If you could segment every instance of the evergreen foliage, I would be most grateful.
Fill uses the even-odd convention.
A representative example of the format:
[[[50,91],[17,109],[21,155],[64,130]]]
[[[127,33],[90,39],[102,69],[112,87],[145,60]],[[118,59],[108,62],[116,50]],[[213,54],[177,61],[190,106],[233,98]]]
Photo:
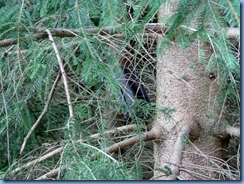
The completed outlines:
[[[0,179],[34,179],[57,167],[61,167],[61,175],[56,179],[81,180],[114,180],[149,179],[152,175],[152,161],[146,165],[147,159],[142,153],[153,149],[150,144],[140,142],[126,151],[113,155],[119,163],[110,158],[109,154],[104,152],[107,147],[128,137],[141,134],[143,130],[147,130],[145,119],[154,118],[157,110],[154,103],[148,104],[137,99],[132,108],[132,124],[138,125],[137,129],[129,135],[111,136],[103,133],[111,128],[115,116],[121,115],[125,104],[118,103],[120,91],[118,80],[121,70],[118,62],[121,52],[129,46],[134,53],[131,59],[139,72],[153,103],[155,100],[155,48],[144,47],[146,42],[155,41],[138,36],[138,33],[143,33],[145,24],[155,21],[156,13],[165,0],[110,0],[77,0],[73,1],[69,0],[56,1],[46,0],[28,0],[24,1],[16,0],[0,0],[0,41],[11,37],[17,42],[14,46],[0,47],[0,140],[2,144],[0,148]],[[181,0],[173,20],[166,25],[170,26],[165,41],[176,39],[184,48],[197,39],[204,43],[208,43],[214,51],[210,61],[205,61],[203,48],[199,53],[200,61],[205,62],[209,70],[216,70],[218,75],[218,82],[221,86],[220,105],[223,105],[228,100],[239,107],[240,99],[240,75],[239,50],[232,50],[239,47],[232,45],[226,33],[227,27],[240,27],[240,9],[238,0],[218,1],[196,0]],[[28,141],[23,153],[20,158],[19,151],[25,137],[42,112],[55,79],[60,73],[57,59],[49,39],[36,40],[33,36],[37,31],[32,28],[43,28],[78,29],[79,33],[76,37],[54,38],[64,63],[67,76],[75,115],[74,119],[69,117],[68,107],[62,80],[59,81],[56,87],[48,110],[41,122]],[[60,146],[64,146],[64,151],[41,164],[36,164],[32,167],[13,175],[12,170],[42,156]],[[114,36],[90,33],[87,28],[108,28],[110,32],[116,32]],[[223,110],[223,112],[232,111],[239,116],[240,111],[232,108]],[[89,136],[100,132],[100,137],[95,141]],[[75,144],[80,139],[85,140],[87,144]],[[117,125],[127,123],[123,120],[116,120]],[[192,24],[194,20],[194,32],[188,29]],[[146,170],[150,170],[149,175],[145,174]],[[116,34],[123,34],[122,39]],[[170,116],[171,110],[165,114]],[[238,118],[235,123],[239,124]],[[29,35],[27,40],[25,35]]]

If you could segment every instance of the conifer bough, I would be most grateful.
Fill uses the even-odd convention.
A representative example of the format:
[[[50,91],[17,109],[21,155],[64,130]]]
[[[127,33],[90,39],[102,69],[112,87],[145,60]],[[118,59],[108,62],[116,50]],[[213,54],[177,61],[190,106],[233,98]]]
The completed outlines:
[[[146,32],[144,34],[150,37],[155,37],[155,35],[160,34],[165,34],[167,28],[161,24],[155,23],[145,24],[145,30]],[[55,37],[73,37],[77,36],[80,32],[80,30],[78,29],[72,29],[50,28],[50,30],[51,34]],[[98,34],[102,35],[109,34],[114,34],[119,33],[120,29],[123,26],[121,25],[114,28],[109,27],[101,28],[88,28],[85,30],[91,34]],[[31,27],[33,28],[29,28],[29,30],[34,32],[34,34],[29,35],[29,34],[23,37],[22,40],[28,40],[32,38],[39,40],[44,39],[48,37],[48,35],[46,31],[45,32],[46,28],[39,28]],[[0,47],[5,47],[16,44],[19,40],[16,38],[8,38],[6,39],[0,40]],[[240,34],[240,29],[238,28],[228,28],[227,31],[227,35],[231,38],[235,38],[239,36]],[[25,32],[23,31],[27,31],[27,29],[20,28],[20,31]],[[124,35],[118,35],[118,37],[122,37]]]

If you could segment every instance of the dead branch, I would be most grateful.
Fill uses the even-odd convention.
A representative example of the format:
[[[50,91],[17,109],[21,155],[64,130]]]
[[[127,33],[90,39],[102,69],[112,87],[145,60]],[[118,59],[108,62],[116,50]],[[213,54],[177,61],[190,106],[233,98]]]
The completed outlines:
[[[64,38],[65,37],[74,37],[80,34],[80,29],[68,29],[52,28],[54,29],[50,29],[52,36]],[[86,31],[91,34],[98,34],[103,35],[108,33],[109,34],[115,34],[119,32],[119,29],[123,26],[121,25],[115,27],[93,28],[87,28]],[[31,35],[27,35],[22,38],[22,40],[28,40],[32,38],[33,38],[36,40],[44,39],[48,37],[48,35],[46,31],[46,28],[37,28],[31,27],[33,28],[29,28],[29,31],[33,31],[35,33]],[[0,47],[6,47],[17,43],[18,41],[18,39],[14,38],[9,38],[0,41]],[[148,25],[150,26],[146,29],[151,31],[152,32],[154,28],[154,35],[153,35],[155,38],[155,33],[156,33],[163,29],[163,26],[155,25]],[[125,37],[125,35],[118,34],[117,36],[119,37]],[[26,31],[26,28],[21,28],[18,30],[25,31]],[[116,38],[116,35],[114,35],[115,36]],[[151,35],[146,35],[149,36]]]
[[[47,159],[63,151],[63,150],[65,146],[62,146],[58,148],[49,153],[48,153],[45,155],[39,158],[24,165],[11,171],[11,174],[15,174],[21,171],[22,170],[27,169],[32,166],[36,164],[37,163],[39,163],[46,160]],[[80,140],[76,141],[79,142],[80,142]],[[94,135],[96,135],[95,133]]]
[[[31,35],[27,35],[21,39],[25,40],[29,40],[34,38],[34,39],[38,40],[43,39],[47,37],[47,34],[44,32],[40,33],[38,33]],[[0,47],[6,47],[11,45],[16,44],[18,43],[18,39],[16,38],[10,38],[2,40],[0,42]]]
[[[151,131],[143,133],[142,135],[135,136],[130,138],[117,143],[110,146],[104,151],[107,152],[115,152],[125,148],[132,145],[136,144],[137,142],[144,141],[148,141],[157,139],[161,136],[160,135],[159,131],[155,131],[153,128]]]
[[[64,66],[62,60],[60,56],[59,51],[55,43],[52,35],[49,29],[46,29],[47,34],[48,32],[49,39],[52,43],[57,59],[60,67],[60,69],[62,76],[63,81],[66,95],[68,105],[70,116],[70,118],[73,118],[74,116],[73,109],[70,96],[68,84],[65,69],[64,71]]]
[[[182,157],[182,151],[184,150],[184,146],[185,144],[184,139],[186,139],[189,135],[189,134],[192,129],[191,125],[185,125],[182,129],[178,136],[176,141],[174,150],[173,155],[171,159],[171,163],[173,163],[171,167],[171,170],[172,174],[168,176],[169,178],[167,179],[172,180],[176,180],[179,174],[180,169],[179,166],[181,165]]]
[[[47,154],[37,159],[27,163],[28,164],[26,164],[22,166],[17,168],[10,172],[10,174],[14,175],[15,174],[23,170],[27,169],[32,166],[43,161],[44,161],[49,158],[63,151],[64,147],[63,145],[62,147],[58,148]]]
[[[117,135],[124,132],[132,130],[133,130],[138,126],[135,124],[131,124],[133,125],[127,125],[119,127],[103,132],[102,135],[106,134],[113,135]],[[98,133],[96,134],[90,135],[90,138],[97,139],[98,139],[101,134],[102,133]],[[146,126],[149,127],[152,125],[150,124],[148,125]]]
[[[60,173],[61,169],[60,167],[57,168],[52,170],[45,174],[41,176],[34,180],[49,180],[51,178],[55,177]]]
[[[107,148],[105,152],[113,152],[118,151],[119,148],[123,148],[126,146],[128,146],[134,144],[139,141],[147,141],[159,138],[160,135],[159,132],[155,131],[156,130],[152,130],[148,132],[147,132],[140,136],[133,137],[129,139],[122,141]],[[24,165],[11,171],[11,174],[15,174],[19,172],[24,169],[26,169],[34,165],[34,164],[42,162],[58,153],[62,152],[65,146],[62,146],[45,155],[39,158]],[[117,130],[121,131],[128,130],[131,128],[133,128],[133,126],[121,126],[123,127],[118,127]],[[98,137],[98,134],[94,134],[89,137],[95,138]],[[75,141],[79,143],[83,140],[81,140]]]
[[[7,150],[7,154],[8,164],[10,168],[11,158],[10,152],[9,135],[9,117],[7,107],[6,97],[4,93],[5,89],[4,91],[4,86],[3,82],[4,78],[3,77],[1,69],[0,72],[0,77],[1,91],[2,99],[3,107],[5,112],[6,120],[6,134]]]
[[[148,141],[152,140],[157,139],[161,136],[160,135],[158,131],[151,130],[151,131],[145,133],[141,135],[136,136],[125,140],[115,144],[109,147],[104,151],[107,152],[115,152],[119,150],[132,145],[140,141]],[[58,168],[51,171],[36,179],[37,180],[48,179],[48,178],[57,176],[60,171],[60,168]],[[120,129],[123,129],[124,125],[123,127]],[[96,135],[98,134],[93,134]],[[61,149],[60,152],[62,151]],[[80,142],[79,140],[78,142]]]
[[[61,74],[58,74],[58,75],[55,80],[50,91],[49,96],[48,94],[48,99],[42,112],[37,120],[31,128],[30,130],[24,139],[24,140],[21,147],[20,152],[21,155],[25,147],[28,140],[33,132],[37,127],[40,123],[43,118],[47,112],[48,108],[50,105],[54,91],[56,87],[61,76]]]
[[[97,34],[101,35],[110,34],[114,34],[114,37],[124,38],[126,36],[122,34],[118,34],[123,25],[120,25],[116,27],[92,28],[87,28],[86,31],[91,34]],[[158,35],[164,35],[167,29],[163,24],[155,23],[145,24],[145,36],[150,37],[155,37]],[[54,28],[50,29],[52,36],[64,38],[65,37],[74,37],[80,34],[80,30],[78,29],[69,29]],[[36,40],[44,39],[48,37],[48,35],[45,28],[37,28],[31,27],[33,28],[29,28],[29,31],[33,31],[35,33],[31,35],[27,35],[22,38],[22,40],[28,40],[32,38]],[[6,38],[8,39],[1,40],[0,43],[0,47],[6,47],[17,43],[19,39],[13,38]],[[227,31],[227,35],[231,38],[236,38],[241,35],[240,34],[240,29],[238,28],[228,28]],[[26,29],[21,28],[18,30],[25,31],[26,31]]]
[[[115,128],[115,129],[110,130],[103,132],[102,135],[108,134],[112,135],[114,134],[118,134],[123,132],[128,131],[135,129],[137,125],[133,124],[131,125],[127,125]],[[98,139],[101,134],[101,133],[96,133],[98,134],[94,134],[90,136],[90,138],[97,139]]]

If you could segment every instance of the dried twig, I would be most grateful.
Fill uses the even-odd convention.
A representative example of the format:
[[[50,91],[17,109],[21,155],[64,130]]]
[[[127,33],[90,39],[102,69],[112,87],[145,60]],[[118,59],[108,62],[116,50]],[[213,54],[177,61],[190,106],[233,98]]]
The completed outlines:
[[[12,170],[10,174],[14,175],[15,174],[23,170],[27,169],[32,166],[36,164],[37,163],[39,163],[46,160],[47,159],[63,151],[64,147],[63,145],[62,147],[58,148],[47,154],[37,159],[27,163],[27,164],[24,165],[13,170],[13,172]]]
[[[1,88],[1,92],[3,103],[5,113],[6,121],[6,137],[7,141],[6,139],[7,143],[7,153],[8,163],[10,167],[11,159],[10,150],[10,146],[9,139],[10,141],[9,134],[9,118],[7,105],[6,100],[4,93],[4,86],[3,82],[4,78],[3,77],[1,69],[0,72],[0,80]]]
[[[130,138],[115,144],[109,147],[104,151],[107,152],[114,152],[126,147],[134,144],[140,141],[148,141],[153,140],[159,138],[160,135],[159,132],[152,130],[150,131],[145,133],[141,135]],[[60,171],[60,167],[58,168],[53,170],[47,173],[36,179],[37,180],[41,180],[48,179],[52,177],[56,177],[59,173]],[[63,147],[56,149],[59,153],[60,152],[64,149],[63,148]],[[79,140],[78,142],[80,142]]]
[[[105,152],[113,152],[117,151],[121,148],[132,145],[139,141],[147,141],[159,138],[159,132],[152,130],[150,131],[145,133],[141,135],[127,139],[111,146],[106,149]],[[45,155],[39,158],[24,165],[18,168],[14,169],[11,173],[11,174],[15,174],[19,172],[24,169],[26,169],[32,166],[37,163],[39,163],[53,156],[54,155],[59,153],[62,152],[65,147],[66,146],[62,146]],[[118,127],[117,129],[121,130],[121,131],[126,129],[125,126],[121,126],[123,127]],[[99,136],[96,134],[89,136],[92,137],[94,138]],[[133,128],[130,126],[126,128],[128,129],[127,130],[131,128]],[[77,143],[80,143],[81,141],[82,140],[78,140]]]
[[[134,124],[132,125],[127,125],[115,128],[116,129],[109,130],[102,133],[102,135],[108,134],[112,135],[110,134],[116,134],[126,131],[132,130],[136,128],[136,125]],[[98,134],[94,134],[90,136],[90,138],[97,139],[100,137],[101,133],[96,133]]]
[[[49,38],[52,43],[57,59],[60,67],[60,69],[62,76],[63,81],[66,95],[68,105],[70,116],[70,118],[73,118],[74,116],[73,109],[70,96],[68,85],[66,74],[62,60],[60,56],[59,51],[55,43],[52,35],[49,29],[46,29],[46,31],[48,34]]]
[[[60,173],[61,169],[59,166],[58,168],[54,169],[43,175],[37,178],[36,180],[49,180],[51,178],[55,177]]]
[[[104,135],[105,134],[114,135],[112,134],[117,134],[127,131],[133,130],[138,127],[137,126],[136,124],[135,124],[131,124],[133,125],[127,125],[119,127],[106,131],[102,133]],[[97,134],[90,135],[90,138],[97,139],[98,139],[101,134],[101,133],[97,133]],[[152,125],[150,124],[148,125],[146,126],[149,127]]]
[[[24,139],[24,140],[21,147],[20,152],[21,155],[25,147],[28,140],[33,132],[37,127],[47,112],[49,106],[51,102],[54,91],[57,85],[61,75],[60,73],[56,78],[53,84],[49,94],[48,97],[48,99],[42,112],[39,117],[30,130]]]
[[[161,136],[160,135],[159,131],[155,131],[153,128],[151,131],[143,133],[142,135],[135,136],[130,138],[114,144],[108,147],[105,151],[106,152],[115,152],[127,147],[135,144],[140,141],[148,141],[157,139]]]

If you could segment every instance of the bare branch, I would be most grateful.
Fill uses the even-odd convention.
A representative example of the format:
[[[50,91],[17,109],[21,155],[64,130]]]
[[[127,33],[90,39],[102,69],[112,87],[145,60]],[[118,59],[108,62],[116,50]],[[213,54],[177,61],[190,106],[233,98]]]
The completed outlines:
[[[122,132],[131,130],[135,129],[137,125],[135,124],[131,124],[133,125],[129,125],[118,127],[114,129],[103,132],[102,135],[107,134],[117,134]],[[90,136],[90,138],[97,139],[98,139],[101,134],[102,133],[96,133],[98,134],[94,134]]]
[[[59,51],[55,43],[52,35],[49,29],[46,29],[46,31],[48,34],[49,38],[52,43],[57,59],[60,67],[60,69],[62,76],[63,81],[66,95],[68,105],[70,116],[70,118],[73,118],[74,116],[73,109],[70,96],[68,85],[66,74],[62,60],[60,56]]]
[[[9,134],[9,118],[7,105],[6,98],[4,92],[4,86],[3,82],[4,78],[3,77],[1,69],[0,72],[0,78],[1,90],[2,100],[4,108],[6,119],[6,137],[7,141],[6,139],[7,145],[7,153],[8,163],[10,167],[11,159],[10,150],[10,146],[9,139],[10,141]]]
[[[40,33],[37,33],[32,35],[28,35],[23,38],[23,40],[29,40],[34,38],[34,39],[38,40],[43,39],[47,37],[47,34],[44,32]],[[15,44],[17,44],[18,40],[19,39],[13,38],[10,38],[2,40],[0,42],[0,47],[5,47]]]
[[[123,148],[126,146],[128,146],[134,144],[139,141],[147,141],[159,138],[159,132],[152,130],[148,132],[147,132],[140,136],[133,137],[129,139],[122,141],[107,148],[105,152],[111,152],[118,151],[119,148]],[[58,153],[62,152],[65,147],[66,146],[62,146],[45,155],[39,158],[24,165],[20,167],[13,170],[10,174],[15,174],[19,172],[24,169],[26,169],[34,165],[34,164],[42,162]],[[121,131],[128,130],[131,128],[133,128],[133,126],[121,126],[123,127],[118,127],[117,130]],[[89,136],[92,138],[98,137],[98,134],[96,134]],[[79,143],[83,140],[78,140],[77,143]],[[44,175],[43,176],[44,178]]]
[[[57,168],[52,170],[45,174],[41,176],[34,180],[49,180],[51,178],[55,177],[60,173],[61,169],[60,167]]]
[[[13,175],[32,166],[43,161],[44,161],[49,158],[63,151],[64,147],[63,145],[62,147],[58,148],[47,154],[37,159],[27,163],[28,164],[26,164],[22,166],[17,168],[10,172],[10,174],[14,174]]]
[[[116,134],[116,135],[123,132],[133,130],[136,128],[137,128],[138,125],[134,124],[130,125],[127,125],[119,127],[106,131],[102,133],[104,135],[105,134],[113,135]],[[97,134],[90,135],[90,138],[97,139],[98,139],[101,134],[101,133],[97,133]],[[152,125],[150,124],[148,125],[146,126],[149,127]]]
[[[184,144],[185,146],[184,140],[186,135],[187,137],[192,129],[191,126],[192,125],[185,125],[182,129],[178,136],[176,141],[174,150],[173,155],[171,159],[171,163],[173,163],[171,167],[171,170],[172,174],[168,176],[171,178],[167,178],[171,180],[176,180],[179,174],[180,169],[179,168],[180,164],[181,166],[182,156],[182,152],[184,149]]]
[[[157,139],[161,136],[160,135],[159,131],[156,131],[152,129],[151,131],[143,133],[142,135],[135,136],[130,138],[117,143],[112,145],[107,148],[105,152],[115,152],[132,145],[136,144],[137,142],[144,141],[148,141]]]
[[[37,127],[40,123],[43,118],[47,112],[48,108],[50,105],[54,91],[61,76],[61,74],[59,74],[56,78],[52,86],[52,87],[48,96],[48,99],[42,112],[39,117],[30,130],[24,139],[24,140],[21,147],[20,152],[21,155],[25,147],[28,140],[33,132]]]

